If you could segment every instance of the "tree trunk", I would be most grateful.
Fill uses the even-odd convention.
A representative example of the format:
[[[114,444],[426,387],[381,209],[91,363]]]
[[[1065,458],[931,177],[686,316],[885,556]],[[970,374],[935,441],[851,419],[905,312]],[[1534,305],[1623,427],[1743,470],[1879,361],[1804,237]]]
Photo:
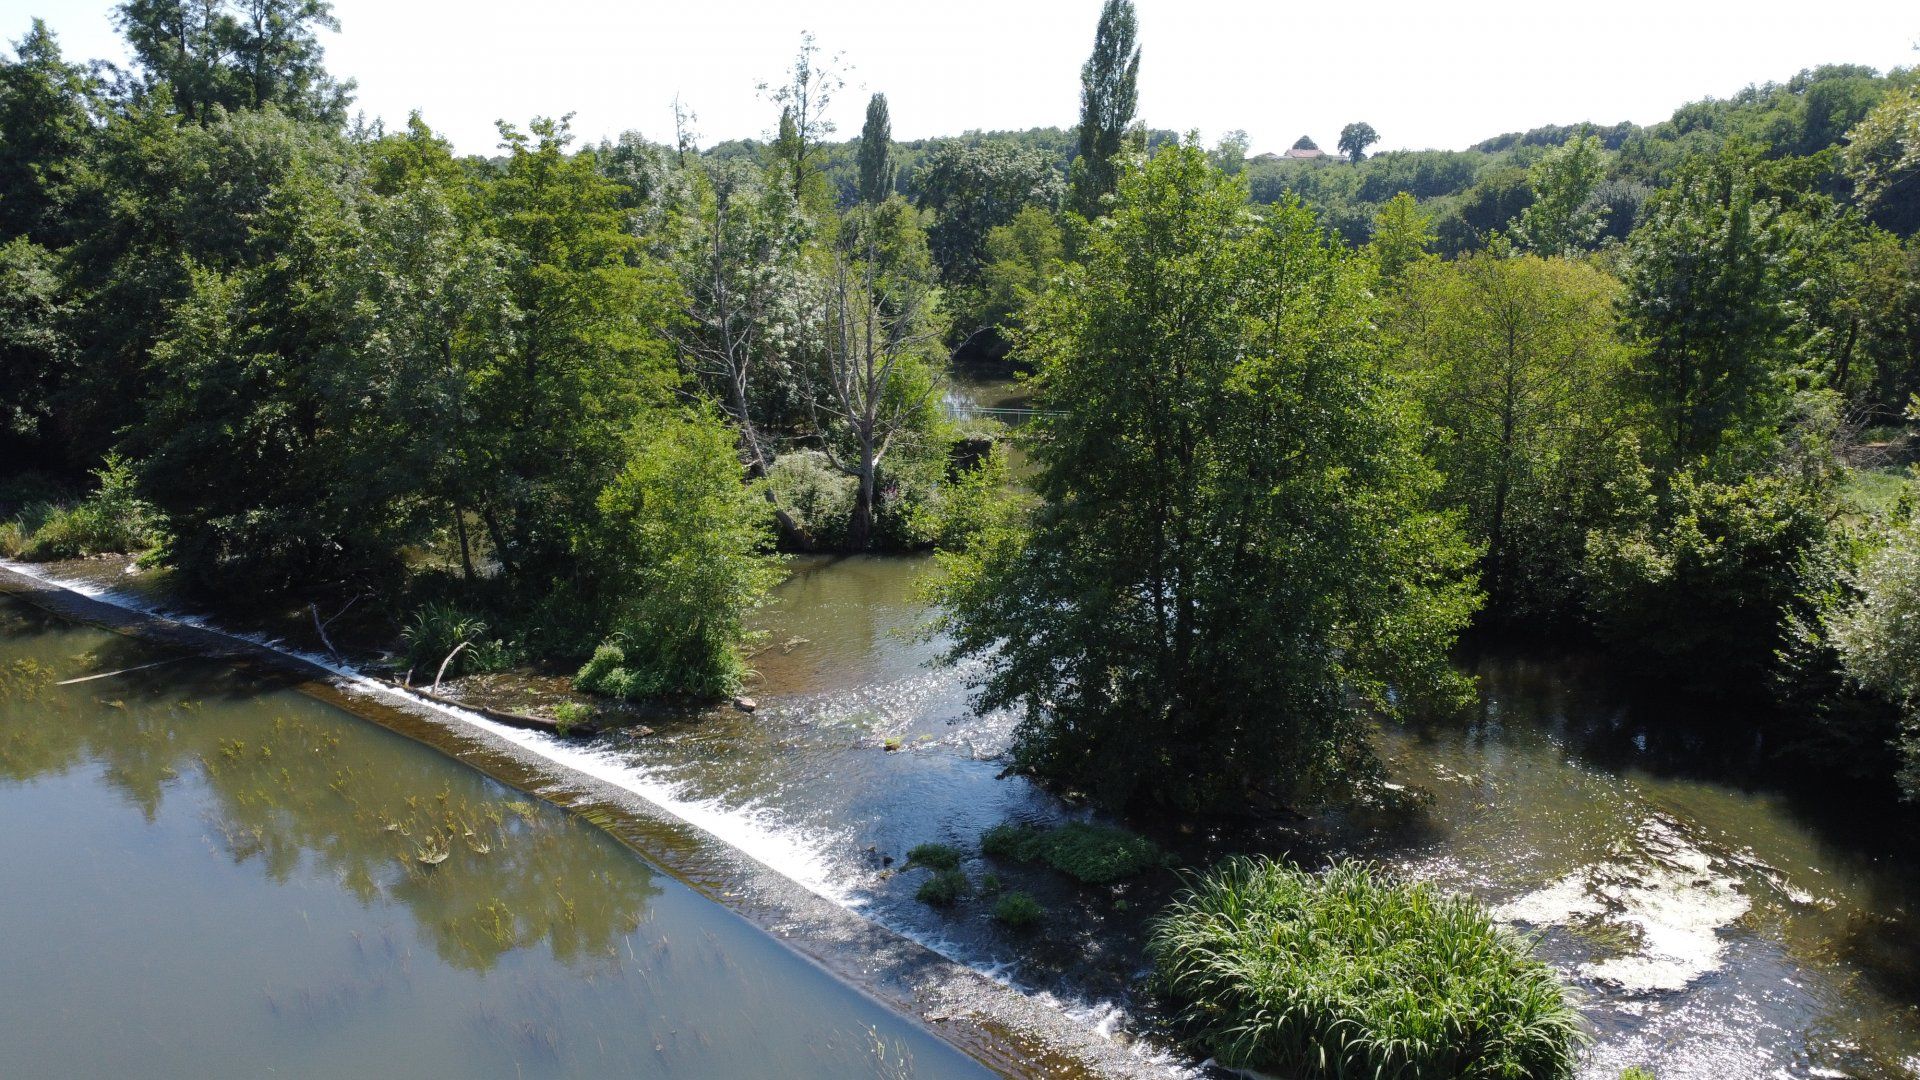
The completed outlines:
[[[465,580],[471,581],[475,576],[470,554],[469,538],[464,518],[464,510],[456,506],[454,510],[454,514],[462,564]]]

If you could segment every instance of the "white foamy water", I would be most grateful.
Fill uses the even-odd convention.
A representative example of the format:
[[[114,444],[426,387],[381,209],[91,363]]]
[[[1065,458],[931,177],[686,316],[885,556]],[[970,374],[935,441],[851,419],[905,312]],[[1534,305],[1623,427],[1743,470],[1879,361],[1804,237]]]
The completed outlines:
[[[1752,907],[1739,879],[1722,870],[1713,856],[1687,841],[1675,822],[1655,816],[1641,825],[1626,856],[1591,865],[1494,909],[1496,918],[1537,927],[1606,928],[1622,931],[1632,944],[1629,952],[1580,965],[1581,974],[1631,995],[1680,990],[1722,965],[1726,945],[1720,936]]]

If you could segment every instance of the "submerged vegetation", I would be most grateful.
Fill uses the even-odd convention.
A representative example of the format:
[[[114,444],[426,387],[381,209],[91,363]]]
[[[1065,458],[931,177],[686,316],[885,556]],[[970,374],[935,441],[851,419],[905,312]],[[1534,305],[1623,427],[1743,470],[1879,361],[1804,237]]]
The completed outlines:
[[[1528,946],[1468,900],[1444,896],[1429,886],[1394,883],[1366,865],[1345,862],[1318,875],[1262,859],[1233,859],[1203,876],[1159,918],[1149,947],[1160,984],[1195,1031],[1194,1039],[1227,1067],[1302,1077],[1408,1076],[1570,1078],[1584,1032],[1552,969],[1531,956]]]
[[[1042,863],[1085,884],[1104,885],[1131,878],[1166,865],[1167,855],[1149,840],[1118,827],[1076,822],[1052,827],[1004,824],[988,830],[981,836],[981,851],[988,856],[1016,861]]]

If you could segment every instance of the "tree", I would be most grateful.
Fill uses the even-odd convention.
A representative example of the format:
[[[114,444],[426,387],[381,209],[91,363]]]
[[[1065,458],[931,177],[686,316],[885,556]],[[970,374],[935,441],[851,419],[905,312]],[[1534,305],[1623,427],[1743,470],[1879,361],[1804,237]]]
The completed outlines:
[[[977,143],[945,142],[931,152],[914,180],[918,206],[934,215],[928,234],[931,253],[948,285],[971,284],[986,259],[985,243],[990,230],[1010,222],[1022,209],[1033,206],[1051,209],[1059,199],[1061,188],[1058,172],[1041,152],[1002,140],[988,140]]]
[[[215,107],[235,111],[275,105],[297,118],[337,124],[344,120],[354,84],[335,82],[326,71],[316,29],[339,30],[329,0],[123,0],[114,13],[143,77],[142,88],[149,90],[165,85],[181,114],[200,123],[211,120]]]
[[[1388,284],[1396,284],[1408,270],[1431,259],[1431,248],[1435,239],[1431,215],[1422,210],[1412,195],[1401,191],[1383,206],[1375,217],[1373,231],[1367,250],[1372,256],[1381,279]]]
[[[14,43],[15,58],[0,61],[0,242],[23,235],[40,244],[59,248],[74,237],[68,208],[78,194],[93,131],[92,114],[98,86],[82,67],[66,63],[54,36],[41,19],[35,19],[26,37]]]
[[[1791,324],[1789,252],[1793,233],[1778,201],[1759,197],[1751,156],[1736,147],[1718,155],[1695,159],[1648,205],[1646,220],[1630,237],[1624,271],[1626,294],[1621,307],[1628,327],[1642,346],[1637,366],[1642,392],[1656,424],[1652,448],[1658,468],[1667,475],[1713,456],[1752,447],[1769,439],[1782,400],[1781,379],[1787,352],[1784,336]]]
[[[846,541],[849,550],[862,551],[869,547],[877,506],[879,472],[898,435],[923,423],[940,386],[934,367],[944,356],[925,241],[903,200],[894,200],[875,208],[865,208],[848,226],[854,250],[838,254],[819,290],[817,324],[820,335],[819,383],[812,402],[823,447],[834,467],[855,479],[857,486]]]
[[[1114,159],[1120,154],[1137,109],[1137,81],[1141,51],[1136,43],[1137,21],[1133,0],[1105,0],[1097,27],[1093,50],[1082,69],[1081,117],[1078,132],[1078,155],[1070,172],[1071,207],[1090,220],[1101,215],[1103,200],[1115,190],[1117,169]]]
[[[1545,255],[1570,255],[1592,246],[1603,229],[1609,208],[1593,204],[1592,196],[1605,172],[1605,153],[1597,136],[1577,136],[1547,153],[1528,170],[1528,181],[1534,199],[1515,221],[1513,231],[1518,240],[1532,250]]]
[[[1904,190],[1920,170],[1920,85],[1889,92],[1847,135],[1847,142],[1843,152],[1846,171],[1855,184],[1863,202],[1870,207],[1881,203],[1897,190]]]
[[[1247,131],[1235,129],[1223,135],[1209,157],[1215,166],[1228,175],[1239,175],[1244,168],[1247,152],[1251,144]]]
[[[1290,147],[1294,150],[1305,151],[1318,151],[1317,143],[1309,136],[1303,135]]]
[[[845,81],[839,70],[839,56],[823,57],[811,32],[802,32],[799,48],[792,63],[785,83],[775,88],[764,82],[759,85],[759,90],[782,109],[780,130],[776,142],[776,153],[788,175],[791,193],[796,200],[804,197],[809,177],[814,173],[813,159],[822,141],[836,130],[836,125],[825,115],[833,99],[844,86]]]
[[[887,100],[884,94],[876,93],[869,100],[859,148],[859,196],[862,203],[877,204],[884,201],[894,191],[895,167],[892,157],[891,131]]]
[[[1920,517],[1892,529],[1881,549],[1868,558],[1857,578],[1859,597],[1828,616],[1827,624],[1841,657],[1846,675],[1857,685],[1896,705],[1902,712],[1902,736],[1899,748],[1904,764],[1900,779],[1908,799],[1920,799]]]
[[[1359,703],[1385,711],[1458,701],[1465,688],[1444,654],[1474,604],[1460,573],[1471,556],[1448,519],[1427,509],[1435,481],[1414,445],[1415,419],[1385,379],[1370,268],[1327,240],[1308,212],[1292,206],[1259,223],[1244,212],[1245,190],[1191,146],[1167,149],[1121,179],[1109,226],[1089,236],[1084,264],[1035,304],[1025,357],[1038,366],[1035,453],[1042,506],[980,530],[970,548],[944,559],[949,575],[940,593],[953,658],[979,658],[983,706],[1020,709],[1015,758],[1021,768],[1089,791],[1111,804],[1152,801],[1190,808],[1242,806],[1249,800],[1336,791],[1373,768]]]
[[[1342,130],[1336,147],[1352,163],[1357,163],[1365,158],[1367,148],[1379,141],[1381,137],[1369,123],[1357,122],[1346,125]]]
[[[955,297],[963,322],[955,328],[961,343],[953,350],[957,358],[973,351],[995,360],[1005,356],[1015,332],[1023,325],[1021,314],[1060,272],[1066,257],[1063,233],[1054,215],[1038,206],[1022,209],[1009,224],[991,229],[986,242],[986,260],[977,287],[959,290]]]
[[[1632,492],[1639,467],[1621,419],[1628,352],[1617,336],[1614,309],[1620,285],[1605,271],[1587,264],[1515,254],[1499,247],[1449,263],[1425,262],[1405,275],[1397,324],[1404,342],[1403,366],[1432,426],[1430,456],[1445,478],[1445,505],[1463,509],[1465,532],[1481,551],[1481,578],[1492,609],[1499,615],[1549,617],[1562,613],[1577,587],[1587,532],[1620,524],[1622,492]]]
[[[699,212],[699,240],[677,259],[684,300],[683,318],[671,331],[691,372],[713,391],[725,416],[737,430],[740,454],[750,479],[765,479],[776,456],[761,430],[757,391],[768,382],[766,368],[784,363],[800,339],[804,306],[800,261],[804,229],[797,208],[778,183],[767,183],[749,162],[719,163],[703,181]],[[805,547],[813,542],[797,519],[777,504],[771,487],[762,489],[786,535]]]
[[[75,349],[66,325],[77,313],[77,304],[66,288],[53,254],[21,235],[0,246],[0,449],[8,461],[22,464],[39,458],[56,441],[53,426],[58,389],[71,375]]]
[[[566,119],[535,119],[526,134],[503,122],[500,133],[509,159],[485,192],[484,213],[490,235],[507,248],[504,289],[514,315],[509,334],[475,378],[475,405],[480,424],[490,437],[475,472],[486,481],[479,508],[502,560],[511,570],[556,571],[566,569],[577,523],[590,520],[597,495],[625,463],[625,440],[634,425],[671,397],[679,379],[661,330],[679,300],[674,282],[642,255],[626,224],[617,186],[599,174],[590,156],[568,154],[571,131]]]
[[[597,496],[597,516],[582,541],[594,584],[608,594],[608,622],[614,633],[575,679],[581,689],[624,697],[716,699],[737,691],[748,670],[740,646],[749,639],[746,618],[782,575],[768,549],[767,506],[756,483],[746,482],[726,424],[704,413],[675,411],[654,416],[636,432],[622,469]]]

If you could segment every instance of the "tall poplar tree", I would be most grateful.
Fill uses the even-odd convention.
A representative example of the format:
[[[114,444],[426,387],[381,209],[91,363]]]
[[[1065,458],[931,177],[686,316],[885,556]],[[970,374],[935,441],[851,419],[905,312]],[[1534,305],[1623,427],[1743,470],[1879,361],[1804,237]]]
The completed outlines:
[[[893,192],[895,176],[888,104],[885,93],[874,93],[869,100],[858,157],[860,201],[875,205],[884,201]]]
[[[1133,0],[1106,0],[1098,23],[1093,51],[1082,68],[1082,102],[1077,155],[1070,177],[1072,207],[1090,219],[1101,214],[1101,201],[1115,190],[1117,170],[1113,159],[1121,152],[1127,129],[1136,115],[1140,50],[1136,42],[1137,22]]]

